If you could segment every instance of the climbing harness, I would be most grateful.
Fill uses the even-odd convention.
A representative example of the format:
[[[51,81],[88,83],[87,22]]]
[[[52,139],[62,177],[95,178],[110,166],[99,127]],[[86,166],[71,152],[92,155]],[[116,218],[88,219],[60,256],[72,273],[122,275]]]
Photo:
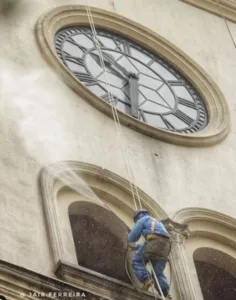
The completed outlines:
[[[162,260],[167,260],[170,265],[170,277],[169,284],[171,287],[172,267],[170,261],[168,258],[171,251],[172,246],[172,242],[170,238],[165,236],[158,235],[154,233],[155,223],[158,221],[152,217],[151,233],[147,235],[145,244],[143,250],[142,254],[143,258],[143,262],[146,266],[146,262],[150,265],[152,273],[152,279],[153,277],[155,283],[154,284],[162,299],[162,300],[166,299],[163,293],[153,267],[151,260],[155,259]],[[126,249],[125,268],[127,275],[135,289],[139,292],[138,293],[143,295],[141,291],[135,287],[135,285],[133,282],[128,269],[128,258],[127,256],[128,252],[128,248]],[[153,289],[153,295],[156,300],[157,298],[155,294],[154,288],[154,286]],[[171,295],[167,295],[167,299],[171,299]]]
[[[145,260],[157,259],[162,260],[167,260],[170,252],[171,250],[171,243],[169,239],[162,238],[158,238],[145,242],[145,244],[143,250],[143,256]]]
[[[144,247],[142,252],[143,260],[148,262],[151,268],[152,272],[152,276],[154,280],[157,287],[158,292],[159,292],[163,300],[165,300],[165,296],[164,296],[157,277],[151,261],[151,260],[155,259],[169,261],[168,257],[171,251],[171,242],[169,236],[166,236],[155,234],[155,226],[157,222],[157,220],[153,218],[151,218],[152,223],[151,226],[151,232],[147,235]]]
[[[168,257],[170,253],[171,249],[171,242],[169,236],[160,235],[155,233],[155,226],[157,222],[157,220],[153,218],[151,218],[151,231],[146,237],[145,245],[144,246],[143,251],[143,255],[144,259],[148,261],[152,259],[168,260]]]

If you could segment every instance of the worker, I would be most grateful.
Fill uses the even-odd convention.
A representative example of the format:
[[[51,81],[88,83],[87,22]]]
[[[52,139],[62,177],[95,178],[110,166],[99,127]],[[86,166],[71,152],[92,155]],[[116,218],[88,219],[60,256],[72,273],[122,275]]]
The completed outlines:
[[[136,246],[136,253],[132,260],[132,267],[135,274],[138,279],[143,285],[143,290],[148,290],[150,286],[154,283],[157,290],[160,293],[157,286],[146,268],[147,261],[143,258],[143,249],[146,243],[151,240],[157,239],[164,239],[169,241],[168,233],[162,222],[155,219],[150,216],[147,210],[143,209],[134,212],[134,220],[135,224],[128,236],[127,241],[127,247],[130,247],[134,249],[134,243],[138,241],[142,234],[146,241]],[[152,266],[155,272],[164,296],[166,297],[169,296],[169,285],[167,277],[163,273],[167,263],[167,258],[161,259],[151,259]]]

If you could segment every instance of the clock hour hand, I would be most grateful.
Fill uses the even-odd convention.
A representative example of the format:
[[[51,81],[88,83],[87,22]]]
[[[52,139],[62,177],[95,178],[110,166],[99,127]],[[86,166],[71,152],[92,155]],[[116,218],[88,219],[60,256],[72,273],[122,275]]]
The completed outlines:
[[[106,61],[108,63],[112,64],[120,71],[126,76],[128,77],[129,76],[129,72],[123,67],[118,63],[117,64],[116,60],[112,57],[113,56],[106,53],[103,52],[104,63]]]
[[[103,57],[104,65],[108,68],[116,75],[123,79],[127,80],[127,77],[124,76],[128,76],[128,72],[121,66],[118,64],[112,56],[108,54],[103,52]],[[91,53],[91,55],[96,61],[100,66],[101,68],[102,66],[101,61],[99,55],[95,53]]]
[[[129,88],[131,104],[131,113],[134,118],[138,118],[138,110],[139,112],[138,103],[139,89],[139,85],[138,83],[139,77],[138,75],[133,73],[129,73]]]

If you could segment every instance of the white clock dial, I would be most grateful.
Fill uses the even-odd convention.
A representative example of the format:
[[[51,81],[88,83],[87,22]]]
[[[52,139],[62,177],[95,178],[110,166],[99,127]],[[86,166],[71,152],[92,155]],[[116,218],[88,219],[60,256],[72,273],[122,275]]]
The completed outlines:
[[[154,127],[174,132],[191,133],[201,130],[207,125],[207,113],[204,103],[195,89],[178,71],[157,55],[152,53],[131,41],[125,38],[101,29],[97,30],[97,36],[103,56],[105,68],[104,71],[94,39],[90,28],[84,27],[61,29],[55,37],[55,45],[58,56],[67,68],[91,91],[97,96],[109,103],[108,92],[111,92],[115,101],[116,108],[121,111],[133,117]]]

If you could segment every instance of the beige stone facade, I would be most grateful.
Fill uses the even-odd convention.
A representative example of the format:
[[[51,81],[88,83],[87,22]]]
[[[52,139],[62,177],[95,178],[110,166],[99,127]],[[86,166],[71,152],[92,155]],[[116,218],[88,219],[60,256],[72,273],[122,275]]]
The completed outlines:
[[[142,299],[130,283],[77,265],[80,258],[73,239],[76,234],[71,230],[72,218],[94,213],[94,220],[109,230],[100,232],[105,236],[111,234],[119,247],[125,240],[127,227],[131,228],[133,212],[140,203],[156,217],[164,221],[174,241],[166,274],[171,278],[171,292],[174,300],[212,300],[211,295],[203,297],[207,292],[198,276],[208,266],[209,274],[215,270],[218,283],[220,274],[235,280],[236,242],[235,178],[236,172],[235,139],[236,128],[235,105],[236,51],[222,18],[211,12],[209,1],[200,1],[202,9],[196,8],[195,1],[161,0],[89,0],[96,25],[123,34],[164,57],[184,74],[196,88],[205,102],[209,115],[209,124],[203,131],[192,135],[175,134],[147,126],[120,112],[121,125],[132,174],[127,171],[120,140],[108,105],[92,94],[67,71],[57,58],[53,46],[54,36],[57,30],[70,25],[89,24],[84,0],[22,0],[17,2],[4,0],[0,8],[0,34],[1,38],[0,55],[0,99],[1,103],[0,134],[1,138],[0,161],[1,165],[0,186],[1,195],[0,208],[1,219],[0,238],[0,294],[9,299],[32,299],[37,297],[32,293],[73,291],[73,296],[65,295],[60,297],[80,299],[79,292],[86,291],[88,299]],[[226,12],[230,10],[228,22],[232,35],[236,37],[234,1],[220,1]],[[132,195],[132,188],[137,195],[135,204]],[[137,191],[130,183],[130,179],[136,183]],[[58,298],[54,295],[46,294],[45,298]],[[109,252],[104,252],[108,257],[113,250],[112,245]],[[148,292],[145,299],[152,299],[152,295]],[[139,283],[132,278],[138,288]]]

